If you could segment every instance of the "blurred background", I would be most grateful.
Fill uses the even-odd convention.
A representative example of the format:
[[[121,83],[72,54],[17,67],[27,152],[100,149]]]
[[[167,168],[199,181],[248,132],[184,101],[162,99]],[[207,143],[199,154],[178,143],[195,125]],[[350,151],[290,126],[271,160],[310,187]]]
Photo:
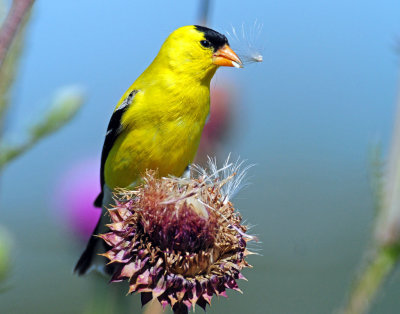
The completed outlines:
[[[253,43],[263,49],[264,62],[249,65],[242,69],[220,69],[211,83],[213,112],[198,160],[203,161],[205,154],[217,155],[221,163],[231,151],[234,158],[241,157],[257,165],[250,170],[250,185],[236,196],[235,204],[262,242],[258,244],[261,256],[250,256],[249,261],[255,268],[243,271],[247,281],[238,282],[244,295],[230,291],[228,299],[215,298],[208,313],[333,313],[342,305],[369,238],[374,212],[374,203],[370,181],[374,171],[371,157],[378,144],[386,156],[391,137],[398,88],[399,56],[397,51],[400,35],[400,3],[396,1],[253,1],[220,0],[211,2],[208,25],[221,32],[231,32],[231,26],[252,28],[255,21],[264,27]],[[93,289],[107,289],[106,283],[92,277],[80,278],[72,274],[72,269],[84,246],[98,213],[90,205],[99,189],[98,168],[106,127],[117,101],[134,80],[150,63],[168,34],[180,26],[199,23],[199,1],[59,1],[41,0],[34,4],[21,63],[12,93],[11,104],[5,126],[5,135],[15,141],[30,122],[45,110],[50,95],[62,85],[78,84],[86,90],[86,103],[72,122],[12,163],[2,172],[0,190],[1,225],[8,240],[0,249],[8,252],[10,271],[0,293],[0,312],[5,313],[90,313]],[[400,272],[394,272],[372,307],[372,313],[399,313]],[[138,313],[136,296],[132,296],[132,305],[127,312]]]

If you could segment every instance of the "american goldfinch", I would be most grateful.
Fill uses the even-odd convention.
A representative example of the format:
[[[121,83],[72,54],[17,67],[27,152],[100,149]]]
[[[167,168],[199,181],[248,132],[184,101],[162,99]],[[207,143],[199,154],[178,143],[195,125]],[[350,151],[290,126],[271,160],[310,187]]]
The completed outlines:
[[[104,213],[106,209],[112,202],[111,192],[117,187],[134,187],[140,181],[147,168],[157,170],[160,176],[181,176],[194,159],[210,107],[210,82],[219,66],[242,67],[242,62],[230,47],[227,38],[214,30],[202,26],[193,25],[182,27],[171,33],[164,43],[155,59],[122,96],[111,117],[106,134],[102,153],[100,174],[102,191],[96,200],[95,205],[103,208],[103,213],[92,235],[99,235],[109,219]],[[97,236],[92,236],[74,269],[80,275],[87,273],[92,265],[105,271],[110,272],[105,265],[106,258],[96,255],[105,252],[102,241]]]

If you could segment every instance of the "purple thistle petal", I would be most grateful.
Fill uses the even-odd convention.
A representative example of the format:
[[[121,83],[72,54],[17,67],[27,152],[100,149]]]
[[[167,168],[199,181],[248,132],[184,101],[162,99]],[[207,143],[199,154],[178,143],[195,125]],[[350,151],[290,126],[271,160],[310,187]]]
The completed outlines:
[[[149,270],[146,270],[146,271],[137,277],[136,284],[141,285],[143,285],[148,284],[149,280],[149,274],[150,274]]]

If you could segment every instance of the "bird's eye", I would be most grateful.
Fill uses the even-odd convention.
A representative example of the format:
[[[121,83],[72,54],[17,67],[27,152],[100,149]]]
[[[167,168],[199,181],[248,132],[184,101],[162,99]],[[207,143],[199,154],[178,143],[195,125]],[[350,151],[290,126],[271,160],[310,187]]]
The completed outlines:
[[[201,45],[206,48],[208,48],[212,45],[211,44],[208,40],[204,40],[200,41]]]

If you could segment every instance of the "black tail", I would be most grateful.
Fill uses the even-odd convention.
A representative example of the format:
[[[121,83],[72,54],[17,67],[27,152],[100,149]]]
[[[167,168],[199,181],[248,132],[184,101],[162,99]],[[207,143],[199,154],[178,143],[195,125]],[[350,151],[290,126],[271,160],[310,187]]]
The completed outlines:
[[[94,206],[97,207],[101,208],[102,207],[103,197],[104,195],[103,190],[97,197],[94,202]]]
[[[79,276],[84,275],[89,271],[92,266],[94,266],[96,270],[104,274],[111,275],[113,274],[115,266],[114,264],[107,265],[107,258],[106,258],[98,254],[105,253],[112,248],[104,241],[96,235],[107,232],[108,228],[106,226],[109,222],[109,217],[105,215],[101,215],[100,219],[89,240],[85,250],[80,257],[74,269],[74,273],[77,273]]]
[[[95,251],[97,244],[99,240],[100,239],[95,236],[99,233],[101,218],[100,218],[90,238],[85,250],[81,255],[74,269],[74,273],[76,273],[80,276],[86,274],[91,265],[93,257],[95,256]],[[94,206],[97,207],[102,208],[103,192],[101,192],[97,197],[95,201],[94,202]]]
[[[101,240],[100,238],[96,237],[96,234],[97,236],[100,225],[101,219],[99,219],[99,221],[90,238],[85,250],[82,254],[77,263],[74,269],[74,273],[76,273],[80,276],[86,274],[91,265],[93,257],[95,256],[95,250],[98,242],[97,241]]]
[[[101,272],[109,275],[113,273],[115,266],[114,264],[107,265],[107,258],[99,255],[106,252],[112,248],[106,244],[107,243],[100,238],[96,235],[103,234],[110,231],[107,226],[110,222],[110,217],[106,214],[104,214],[106,208],[102,208],[102,213],[98,222],[91,236],[85,249],[78,261],[74,269],[74,273],[76,273],[80,276],[86,274],[90,270],[92,266],[97,270]],[[111,205],[112,201],[111,194],[107,188],[105,195],[103,190],[95,201],[95,206],[102,207],[102,202],[104,197],[106,197],[106,203]]]

